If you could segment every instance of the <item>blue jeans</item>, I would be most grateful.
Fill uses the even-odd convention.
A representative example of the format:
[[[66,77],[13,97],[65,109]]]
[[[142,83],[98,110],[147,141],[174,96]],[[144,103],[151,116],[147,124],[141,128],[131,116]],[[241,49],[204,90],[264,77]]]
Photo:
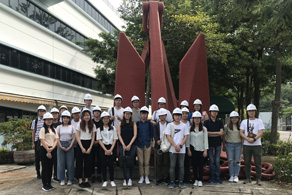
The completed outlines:
[[[240,143],[226,143],[226,149],[228,161],[229,173],[230,176],[238,176],[239,174],[240,168],[241,150],[242,144]]]
[[[65,178],[65,168],[67,169],[68,177],[69,180],[73,180],[74,178],[74,171],[75,173],[74,164],[74,149],[73,147],[68,151],[67,152],[63,150],[58,146],[57,149],[57,178],[60,180],[64,180]],[[68,148],[70,146],[71,142],[71,140],[67,141],[60,141],[62,147]]]
[[[211,179],[220,179],[220,158],[221,150],[221,146],[222,145],[214,147],[210,146],[209,145],[208,154],[210,162],[210,167]]]
[[[131,156],[136,154],[136,146],[134,145],[132,145],[129,151],[125,151],[125,154],[126,156],[129,155]],[[134,167],[130,168],[128,168],[129,170],[129,179],[132,179],[133,177],[133,175]],[[126,168],[123,167],[122,170],[123,168],[123,172],[124,180],[128,179],[127,178],[127,176],[126,172],[127,172]],[[122,144],[119,144],[119,151],[120,155],[123,155],[123,148]]]

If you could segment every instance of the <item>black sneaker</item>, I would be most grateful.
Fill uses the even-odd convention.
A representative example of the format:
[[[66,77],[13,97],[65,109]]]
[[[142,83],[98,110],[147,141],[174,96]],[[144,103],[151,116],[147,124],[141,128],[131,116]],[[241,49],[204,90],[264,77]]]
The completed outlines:
[[[85,182],[85,187],[90,187],[92,186],[88,183],[90,182]]]
[[[245,184],[251,183],[251,180],[250,179],[247,179],[242,183]]]
[[[45,186],[43,186],[42,189],[44,191],[50,191],[49,187]]]
[[[156,185],[158,185],[162,184],[163,180],[164,179],[158,179],[160,180],[156,181]]]
[[[48,186],[49,190],[50,191],[56,189],[52,186],[50,185]]]
[[[58,180],[57,177],[54,177],[53,180],[55,182],[60,182],[59,178]]]
[[[81,183],[79,183],[79,187],[84,188],[86,188],[85,183],[83,182]]]
[[[257,179],[256,184],[259,186],[263,185],[262,184],[260,179]]]

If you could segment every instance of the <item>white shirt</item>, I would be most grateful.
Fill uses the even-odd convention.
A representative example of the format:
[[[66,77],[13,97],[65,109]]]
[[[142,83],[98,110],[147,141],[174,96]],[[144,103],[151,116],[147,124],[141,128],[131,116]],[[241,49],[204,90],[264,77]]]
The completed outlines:
[[[76,133],[76,132],[75,128],[71,125],[67,126],[60,125],[56,128],[58,129],[56,129],[60,136],[59,135],[59,140],[62,141],[68,141],[72,139],[72,135]]]
[[[75,130],[80,132],[79,138],[81,139],[79,140],[91,140],[92,138],[92,133],[89,132],[88,126],[86,126],[86,131],[81,130],[80,126],[80,122]],[[96,132],[97,131],[95,125],[93,127],[93,132]]]
[[[160,130],[160,141],[162,138],[162,134],[165,129],[166,129],[167,125],[166,121],[163,125],[160,123],[159,124],[160,128],[159,126]]]
[[[71,121],[71,125],[76,129],[78,125],[81,121],[81,120],[80,118],[78,122],[73,121],[75,120],[73,118]]]
[[[172,130],[171,129],[170,124],[172,124],[174,128],[174,136],[172,138],[174,142],[176,145],[180,145],[183,140],[185,136],[185,135],[189,135],[189,131],[187,125],[181,122],[179,125],[175,125],[172,121],[172,123],[169,123],[166,128],[166,135],[170,135],[172,134]],[[176,152],[174,147],[172,145],[171,147],[169,151],[169,152],[174,153],[180,153],[185,154],[185,143],[182,148],[181,148],[179,152]]]
[[[116,129],[117,129],[118,125],[120,121],[117,116],[119,116],[122,120],[123,118],[123,114],[124,108],[121,107],[118,111],[115,106],[114,108],[114,114],[115,118],[113,122],[115,124],[113,124]],[[112,112],[112,108],[109,108],[108,112],[110,115],[111,118],[113,116]]]
[[[158,110],[154,111],[152,115],[152,119],[153,121],[160,122],[159,116],[158,113],[159,108]],[[170,123],[173,121],[172,115],[171,115],[170,111],[166,109],[167,114],[166,121]]]
[[[264,125],[261,119],[257,119],[257,118],[253,120],[249,120],[249,130],[256,135],[258,135],[260,129],[261,130],[265,130]],[[246,136],[248,135],[247,120],[248,119],[246,119],[242,121],[240,127],[241,130],[244,130],[244,132]],[[246,140],[244,140],[244,145],[249,145],[254,146],[261,145],[261,138],[257,139],[254,143],[250,143]]]
[[[109,130],[109,128],[105,128],[101,131],[99,127],[97,130],[96,139],[98,140],[102,140],[103,144],[106,145],[112,145],[114,140],[118,140],[118,138],[117,131],[115,127],[113,127],[113,130]]]

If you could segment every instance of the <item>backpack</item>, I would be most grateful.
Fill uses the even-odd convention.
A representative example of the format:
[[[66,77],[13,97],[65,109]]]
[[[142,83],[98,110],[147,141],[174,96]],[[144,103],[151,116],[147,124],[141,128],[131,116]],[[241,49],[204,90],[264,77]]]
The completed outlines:
[[[168,140],[165,134],[165,129],[162,133],[162,137],[161,141],[160,150],[163,152],[168,152],[170,150],[171,144]],[[175,131],[174,126],[170,123],[169,123],[171,130],[171,137],[173,138]]]

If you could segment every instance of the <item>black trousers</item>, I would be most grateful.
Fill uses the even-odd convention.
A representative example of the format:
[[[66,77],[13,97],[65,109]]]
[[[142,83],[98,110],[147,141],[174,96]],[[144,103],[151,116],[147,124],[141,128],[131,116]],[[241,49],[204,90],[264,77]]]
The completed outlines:
[[[92,162],[93,163],[92,170],[92,175],[95,176],[95,167],[97,167],[97,174],[101,174],[101,164],[102,160],[100,154],[100,150],[102,150],[103,151],[99,144],[96,146],[93,145],[92,150],[92,159],[93,157]]]
[[[194,178],[195,180],[202,181],[203,177],[203,161],[204,157],[203,156],[203,152],[201,151],[195,151],[193,146],[190,146],[191,151],[192,155],[191,157],[192,161],[192,163]],[[199,172],[199,177],[198,175]]]
[[[91,177],[92,173],[92,165],[93,167],[92,160],[92,152],[89,154],[83,154],[79,145],[78,143],[76,150],[76,169],[75,171],[77,180],[78,179],[83,178],[83,174],[84,172],[84,177],[87,178]],[[90,147],[91,141],[92,140],[81,140],[82,145],[86,150]]]
[[[113,181],[114,181],[114,166],[113,166],[115,158],[114,159],[114,154],[108,156],[109,155],[105,155],[105,152],[101,147],[100,152],[100,156],[102,160],[101,162],[101,166],[103,178],[104,181],[107,181],[107,167],[109,168],[110,180]],[[112,145],[103,145],[105,146],[107,150],[111,148]],[[113,152],[114,153],[114,149]]]
[[[53,167],[54,173],[53,171],[54,178],[57,178],[57,152],[56,152],[52,155],[54,155],[53,160]]]
[[[37,172],[40,172],[40,163],[41,159],[40,150],[40,140],[36,141],[34,141],[35,149],[35,167]]]
[[[190,165],[191,157],[189,157],[186,153],[184,163],[184,180],[187,181],[185,182],[190,181],[191,177],[190,179]]]
[[[54,157],[56,154],[56,149],[53,150],[51,154],[52,154],[52,158],[50,160],[47,156],[47,152],[46,150],[42,145],[40,148],[40,152],[42,167],[42,179],[43,187],[47,187],[51,185],[52,172]]]

